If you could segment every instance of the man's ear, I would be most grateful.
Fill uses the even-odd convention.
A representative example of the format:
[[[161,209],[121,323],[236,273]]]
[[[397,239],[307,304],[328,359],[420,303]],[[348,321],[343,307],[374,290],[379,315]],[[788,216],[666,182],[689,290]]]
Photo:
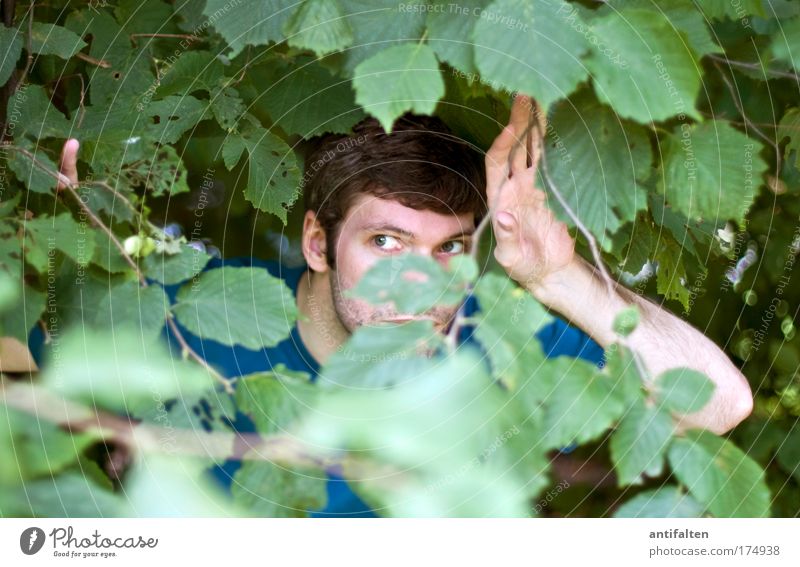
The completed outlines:
[[[302,236],[302,251],[308,266],[316,272],[326,272],[329,268],[326,257],[326,248],[327,244],[325,231],[317,220],[316,215],[313,211],[309,210],[305,212]]]

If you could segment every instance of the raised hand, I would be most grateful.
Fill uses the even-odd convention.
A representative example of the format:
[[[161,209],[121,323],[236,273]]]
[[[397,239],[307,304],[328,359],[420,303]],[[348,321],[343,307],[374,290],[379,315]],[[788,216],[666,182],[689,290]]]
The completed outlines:
[[[535,186],[539,152],[543,151],[544,125],[536,122],[534,129],[526,131],[530,120],[538,121],[535,103],[527,96],[517,95],[513,104],[509,123],[497,137],[486,155],[487,198],[492,216],[492,223],[497,242],[494,256],[510,277],[532,292],[547,278],[568,266],[575,256],[574,242],[564,223],[557,221],[548,206],[546,194]]]

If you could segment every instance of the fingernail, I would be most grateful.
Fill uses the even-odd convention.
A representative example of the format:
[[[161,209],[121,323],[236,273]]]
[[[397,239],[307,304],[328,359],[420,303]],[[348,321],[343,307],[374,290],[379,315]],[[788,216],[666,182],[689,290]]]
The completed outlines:
[[[514,221],[513,217],[510,213],[503,211],[497,213],[496,218],[498,225],[502,228],[506,230],[511,230]]]

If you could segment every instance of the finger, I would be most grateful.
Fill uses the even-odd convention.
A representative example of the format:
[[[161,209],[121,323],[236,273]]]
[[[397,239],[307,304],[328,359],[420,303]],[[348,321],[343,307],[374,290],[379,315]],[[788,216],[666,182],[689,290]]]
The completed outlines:
[[[60,165],[60,172],[71,185],[78,185],[77,160],[77,156],[80,145],[77,139],[72,138],[66,141],[62,149]],[[66,188],[66,183],[60,180],[57,185],[57,191]]]
[[[506,210],[501,210],[494,214],[492,218],[492,222],[493,230],[496,242],[494,253],[495,258],[501,266],[507,269],[512,267],[518,252],[516,244],[517,236],[517,220],[511,212]]]
[[[530,119],[531,103],[530,97],[518,94],[515,97],[511,112],[509,123],[513,127],[515,136],[515,145],[511,152],[511,171],[515,173],[523,170],[528,167],[528,152],[529,138],[526,131]]]
[[[515,141],[515,137],[511,126],[506,126],[496,138],[485,156],[486,174],[487,187],[490,192],[499,186],[508,176],[509,171],[508,166],[508,158],[509,152]]]

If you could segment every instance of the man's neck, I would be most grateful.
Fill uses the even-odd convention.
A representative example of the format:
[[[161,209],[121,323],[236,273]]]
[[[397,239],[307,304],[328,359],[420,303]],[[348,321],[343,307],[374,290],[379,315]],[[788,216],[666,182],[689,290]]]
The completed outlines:
[[[339,319],[333,306],[332,295],[328,279],[324,275],[313,272],[307,268],[300,279],[297,291],[297,305],[300,316],[297,323],[299,335],[306,348],[316,361],[321,365],[325,363],[330,355],[336,352],[350,335]]]

